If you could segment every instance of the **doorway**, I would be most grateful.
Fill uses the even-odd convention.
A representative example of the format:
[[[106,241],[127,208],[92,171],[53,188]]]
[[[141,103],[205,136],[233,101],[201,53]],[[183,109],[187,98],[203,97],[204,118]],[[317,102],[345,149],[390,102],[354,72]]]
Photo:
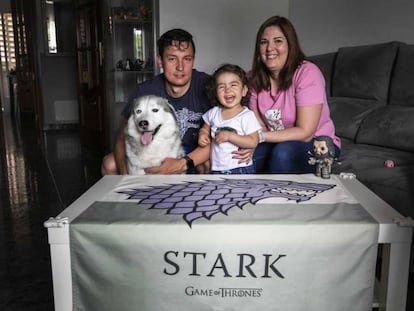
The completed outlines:
[[[0,101],[1,112],[13,113],[15,109],[14,95],[15,77],[16,60],[14,44],[14,37],[12,15],[11,13],[1,13],[0,16],[0,92],[1,96]]]
[[[43,127],[43,112],[40,97],[40,91],[37,73],[35,57],[36,46],[35,15],[36,10],[35,1],[19,0],[11,1],[15,49],[16,65],[15,71],[16,87],[14,96],[16,96],[15,103],[18,103],[19,114],[25,116],[25,122],[33,122],[35,128],[40,131]]]

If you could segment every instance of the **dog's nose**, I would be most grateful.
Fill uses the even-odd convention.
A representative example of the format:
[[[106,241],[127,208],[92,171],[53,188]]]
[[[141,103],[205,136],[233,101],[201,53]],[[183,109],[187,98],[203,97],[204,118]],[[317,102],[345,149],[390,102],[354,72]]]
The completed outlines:
[[[146,120],[143,120],[138,123],[139,127],[143,129],[147,129],[149,124],[150,123]]]

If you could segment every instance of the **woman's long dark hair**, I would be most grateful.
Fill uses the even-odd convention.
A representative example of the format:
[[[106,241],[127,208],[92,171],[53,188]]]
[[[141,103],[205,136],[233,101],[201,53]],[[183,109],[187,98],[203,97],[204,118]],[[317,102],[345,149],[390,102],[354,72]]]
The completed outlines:
[[[267,27],[274,26],[278,26],[286,38],[288,45],[288,55],[286,63],[279,73],[278,80],[278,86],[279,90],[286,90],[291,86],[294,73],[298,66],[306,59],[305,55],[301,49],[300,46],[295,28],[287,18],[279,16],[273,16],[266,20],[260,27],[257,33],[252,68],[250,84],[257,92],[264,90],[269,90],[271,86],[270,81],[270,72],[261,60],[260,51],[260,45],[263,33]]]

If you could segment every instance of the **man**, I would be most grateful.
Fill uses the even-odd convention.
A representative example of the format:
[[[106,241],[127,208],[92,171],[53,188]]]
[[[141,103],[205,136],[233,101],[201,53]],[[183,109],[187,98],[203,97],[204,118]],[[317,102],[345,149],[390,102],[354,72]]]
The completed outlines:
[[[205,73],[193,69],[195,53],[195,46],[191,34],[181,29],[173,29],[163,34],[157,42],[158,47],[157,64],[163,69],[163,73],[139,85],[122,112],[122,120],[116,138],[114,152],[105,156],[102,162],[102,175],[117,174],[127,174],[124,139],[125,139],[124,129],[127,123],[131,110],[133,99],[145,95],[157,95],[168,99],[175,109],[183,132],[182,140],[185,151],[188,155],[181,159],[166,158],[160,166],[146,169],[146,173],[155,174],[176,174],[184,172],[189,169],[193,169],[195,165],[203,163],[209,159],[209,148],[197,147],[198,131],[200,127],[202,114],[210,108],[210,103],[205,93],[205,84],[209,76]]]

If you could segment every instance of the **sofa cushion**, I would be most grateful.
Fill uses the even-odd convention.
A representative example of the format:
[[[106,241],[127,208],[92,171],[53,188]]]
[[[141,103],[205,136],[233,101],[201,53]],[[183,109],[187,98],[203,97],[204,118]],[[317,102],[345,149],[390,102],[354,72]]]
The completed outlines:
[[[414,45],[401,45],[399,49],[394,70],[393,76],[391,82],[389,103],[392,105],[396,105],[409,106],[414,107],[414,89],[413,85],[414,79]]]
[[[328,101],[330,109],[330,114],[335,126],[335,131],[338,136],[354,140],[355,139],[360,125],[365,116],[378,107],[379,103],[377,101],[373,100],[360,99],[343,97],[329,97]]]
[[[327,96],[331,96],[331,82],[334,68],[333,68],[337,53],[336,52],[332,52],[332,53],[323,54],[309,57],[308,59],[319,67],[325,79],[326,87],[326,92]]]
[[[365,144],[356,144],[350,140],[346,139],[341,140],[342,145],[339,160],[332,166],[333,173],[338,174],[341,172],[351,172],[357,175],[366,170],[372,170],[385,168],[385,160],[393,160],[395,167],[408,166],[414,166],[414,157],[412,152],[395,150],[395,149]]]
[[[414,212],[412,203],[414,202],[414,191],[408,191],[408,189],[413,189],[414,181],[414,165],[408,165],[406,166],[397,166],[393,168],[389,168],[383,167],[384,168],[367,169],[358,173],[357,178],[390,205],[403,215],[407,217],[414,217]]]
[[[383,107],[379,107],[367,115],[363,121],[357,134],[356,141],[358,143],[370,144],[414,152],[414,107],[408,107],[387,105]]]
[[[337,97],[352,97],[364,99],[375,99],[381,101],[387,100],[391,74],[399,43],[395,42],[353,47],[346,47],[338,49],[338,53],[335,64],[335,70],[332,83],[332,96]]]

